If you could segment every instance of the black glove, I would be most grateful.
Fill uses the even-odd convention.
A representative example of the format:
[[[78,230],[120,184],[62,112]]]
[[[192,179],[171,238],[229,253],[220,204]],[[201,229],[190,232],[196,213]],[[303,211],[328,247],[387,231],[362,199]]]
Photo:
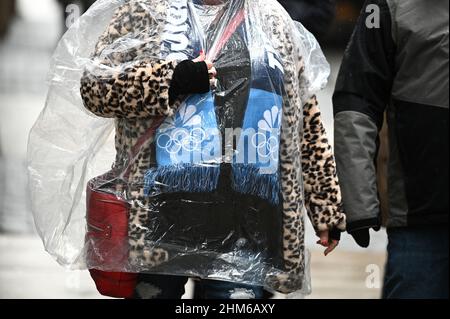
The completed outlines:
[[[353,237],[355,241],[359,246],[363,248],[367,248],[369,246],[370,242],[370,226],[369,228],[365,228],[359,229],[349,232],[349,234]],[[372,228],[376,231],[380,231],[380,227],[378,226]]]
[[[169,96],[170,104],[173,104],[176,98],[181,95],[196,94],[201,94],[209,92],[210,88],[210,81],[209,77],[208,68],[206,62],[195,62],[190,60],[186,60],[179,63],[175,69],[172,79],[169,91]]]
[[[369,246],[370,242],[370,237],[369,228],[364,228],[366,229],[360,229],[349,233],[354,239],[357,244],[361,247],[363,248],[367,248]]]

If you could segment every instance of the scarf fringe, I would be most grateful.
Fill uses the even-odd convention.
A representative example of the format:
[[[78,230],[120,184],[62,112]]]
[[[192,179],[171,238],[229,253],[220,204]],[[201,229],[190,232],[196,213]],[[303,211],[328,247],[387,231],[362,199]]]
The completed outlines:
[[[172,166],[162,166],[150,169],[145,175],[144,184],[144,191],[146,197],[154,194],[182,192],[201,193],[206,193],[215,191],[218,186],[220,174],[220,165],[203,165],[181,164]],[[233,164],[232,186],[235,191],[244,194],[253,195],[268,201],[273,205],[278,205],[280,202],[280,187],[279,174],[261,174],[259,168],[253,165],[237,164]]]
[[[280,202],[280,184],[278,172],[274,174],[260,174],[260,168],[253,165],[237,164],[233,164],[233,174],[232,181],[234,190],[240,193],[254,195],[268,201],[273,205],[278,205]]]
[[[217,189],[220,173],[220,165],[208,164],[197,165],[191,164],[179,164],[181,165],[167,166],[162,166],[150,169],[145,175],[144,184],[144,192],[147,197],[153,193],[164,193],[187,192],[195,193],[212,192]]]

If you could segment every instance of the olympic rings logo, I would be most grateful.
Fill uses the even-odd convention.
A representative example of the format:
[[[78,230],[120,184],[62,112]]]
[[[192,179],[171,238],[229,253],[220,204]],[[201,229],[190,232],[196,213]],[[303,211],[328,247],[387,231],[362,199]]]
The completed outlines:
[[[270,157],[272,160],[276,161],[278,157],[279,147],[279,142],[277,136],[273,135],[268,136],[267,131],[265,133],[259,132],[253,135],[251,141],[252,146],[257,150],[257,154],[262,158]]]
[[[199,127],[189,130],[182,128],[176,128],[172,130],[161,133],[157,139],[157,144],[158,148],[164,150],[171,155],[177,154],[182,150],[189,152],[201,151],[201,147],[203,142],[207,140],[208,136],[205,130]]]

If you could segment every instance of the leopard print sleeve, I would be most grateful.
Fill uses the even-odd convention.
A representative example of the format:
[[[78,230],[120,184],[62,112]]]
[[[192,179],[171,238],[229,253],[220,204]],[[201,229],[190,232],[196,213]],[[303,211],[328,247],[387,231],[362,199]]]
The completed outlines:
[[[344,231],[346,226],[346,221],[341,196],[341,192],[337,175],[335,159],[321,118],[321,114],[316,97],[312,96],[304,105],[303,109],[304,115],[304,125],[302,145],[302,165],[305,190],[305,205],[309,216],[316,231],[322,231],[336,229]]]
[[[92,72],[86,71],[81,81],[81,94],[85,107],[94,114],[102,117],[135,118],[141,118],[153,116],[172,116],[175,111],[175,107],[169,103],[169,96],[170,82],[175,66],[175,62],[141,62],[130,66],[122,70],[118,70],[108,76],[97,75]]]
[[[104,117],[131,118],[142,118],[154,116],[170,116],[174,114],[177,106],[169,104],[169,94],[170,84],[177,62],[140,57],[158,54],[158,27],[153,18],[145,14],[137,1],[129,1],[116,11],[108,27],[99,40],[81,79],[81,96],[85,107],[91,112],[98,116]],[[143,44],[136,46],[130,45],[129,37],[134,40],[139,39]],[[124,50],[114,50],[114,46],[132,46]]]

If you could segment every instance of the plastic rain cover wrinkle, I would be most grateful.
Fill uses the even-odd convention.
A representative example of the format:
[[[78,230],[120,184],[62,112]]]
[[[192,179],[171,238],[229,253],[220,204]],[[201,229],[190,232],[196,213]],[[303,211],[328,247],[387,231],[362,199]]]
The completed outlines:
[[[294,272],[288,267],[283,254],[283,201],[280,184],[280,139],[284,136],[300,136],[302,129],[302,102],[315,91],[325,87],[330,69],[316,40],[302,25],[292,21],[282,7],[274,0],[236,0],[210,1],[209,6],[201,0],[99,0],[65,34],[54,53],[49,74],[49,91],[45,107],[30,134],[28,157],[28,165],[35,223],[46,249],[60,264],[73,269],[95,269],[110,271],[180,275],[259,285],[270,291],[309,293],[308,251],[299,250],[299,264]],[[145,112],[148,101],[167,98],[167,91],[152,91],[151,77],[157,76],[170,78],[171,74],[157,71],[156,66],[198,57],[202,49],[218,70],[218,84],[208,94],[179,97],[176,111],[155,116]],[[102,111],[89,109],[80,91],[102,100]],[[286,125],[287,109],[296,110],[293,125]],[[280,290],[279,278],[291,278],[288,287]],[[296,175],[301,181],[301,165],[297,165]]]

